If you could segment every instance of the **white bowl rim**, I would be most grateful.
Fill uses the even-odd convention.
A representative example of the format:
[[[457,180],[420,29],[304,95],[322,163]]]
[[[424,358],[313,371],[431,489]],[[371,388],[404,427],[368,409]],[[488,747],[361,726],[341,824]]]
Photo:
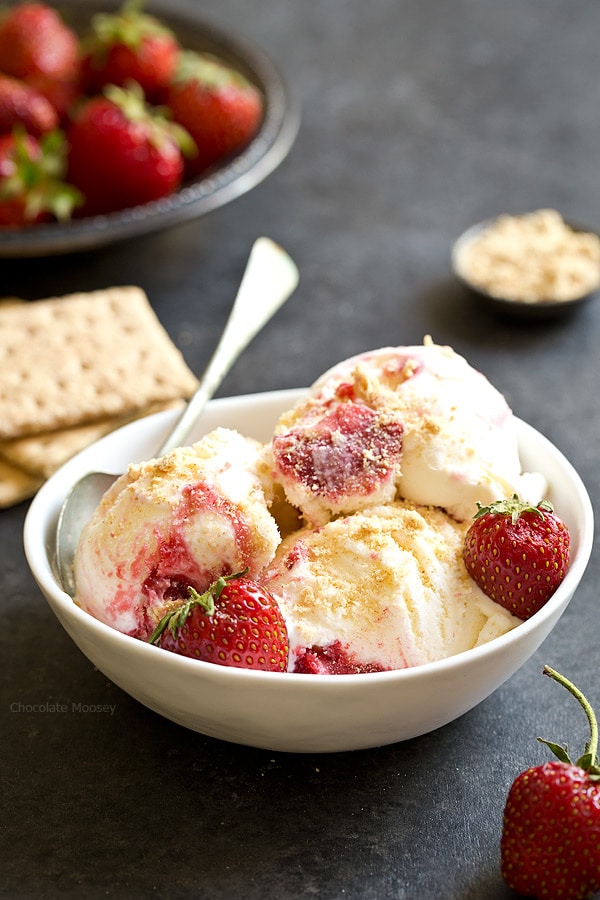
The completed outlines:
[[[515,629],[484,644],[438,661],[421,664],[413,667],[372,673],[329,675],[266,672],[224,666],[180,656],[121,633],[96,619],[76,605],[71,597],[60,588],[54,575],[49,557],[46,536],[49,529],[54,534],[54,525],[48,519],[48,498],[55,493],[57,483],[65,480],[65,475],[76,468],[79,461],[99,446],[114,441],[127,430],[139,428],[140,422],[149,420],[169,422],[176,417],[178,411],[168,410],[131,422],[97,441],[68,461],[48,479],[32,500],[25,519],[23,536],[26,559],[40,588],[51,596],[54,604],[70,617],[103,640],[108,638],[125,653],[159,654],[163,664],[189,670],[191,674],[209,673],[215,679],[252,679],[258,683],[283,678],[289,686],[326,683],[331,688],[338,683],[342,690],[350,684],[384,682],[395,680],[411,682],[415,678],[436,677],[463,665],[469,660],[481,659],[501,653],[504,647],[517,641],[527,640],[529,634],[541,628],[547,620],[556,616],[557,609],[568,604],[587,567],[592,550],[594,533],[594,514],[589,494],[579,474],[558,448],[539,431],[515,416],[520,437],[531,434],[548,449],[569,477],[583,512],[580,544],[563,581],[548,602],[534,616],[518,625]],[[225,410],[242,402],[248,405],[256,402],[281,401],[282,410],[306,393],[307,388],[272,391],[221,398],[210,401],[209,408]],[[57,510],[66,493],[64,489],[57,501]],[[42,566],[36,561],[40,554],[44,561]]]

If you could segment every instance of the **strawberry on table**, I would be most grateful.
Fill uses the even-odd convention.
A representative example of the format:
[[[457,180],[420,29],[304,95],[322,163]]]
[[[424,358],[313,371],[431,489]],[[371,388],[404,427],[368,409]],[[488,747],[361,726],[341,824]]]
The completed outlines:
[[[270,592],[257,582],[248,578],[243,572],[220,577],[202,595],[190,587],[189,599],[176,606],[164,615],[150,638],[150,642],[178,654],[226,666],[282,672],[287,670],[289,646],[286,625],[276,600]]]
[[[83,104],[68,126],[67,137],[69,145],[68,162],[68,180],[80,190],[86,199],[81,211],[82,215],[97,215],[135,206],[170,195],[180,187],[184,170],[183,152],[193,152],[193,142],[185,131],[145,103],[141,89],[134,85],[129,91],[110,84],[103,94],[92,98]]]
[[[64,22],[56,10],[43,3],[22,3],[7,9],[0,16],[0,71],[18,78],[27,80],[41,76],[61,81],[68,81],[77,77],[79,69],[79,40],[74,32]]]
[[[197,147],[197,153],[189,158],[186,163],[188,175],[199,175],[213,165],[227,158],[247,145],[257,133],[263,114],[263,98],[258,89],[241,74],[210,55],[185,51],[180,54],[180,60],[176,75],[172,83],[161,96],[162,101],[171,111],[174,120],[182,125],[191,135]]]
[[[59,117],[54,107],[44,95],[37,90],[21,80],[0,73],[0,134],[12,133],[14,127],[20,125],[28,132],[37,137],[47,132],[55,130],[59,124]]]
[[[15,132],[0,136],[0,226],[22,226],[55,219],[66,220],[70,218],[73,209],[82,199],[77,190],[64,182],[65,156],[64,136],[58,131],[50,132],[39,140],[24,132]]]
[[[98,92],[107,84],[125,86],[131,81],[137,82],[142,88],[147,98],[151,100],[170,82],[174,74],[180,49],[179,42],[171,30],[155,17],[142,12],[143,3],[136,0],[128,0],[117,13],[100,13],[93,17],[91,33],[83,40],[82,79],[87,92]]]
[[[583,900],[600,890],[600,768],[597,755],[598,741],[598,727],[595,715],[584,695],[564,677],[546,665],[543,672],[565,687],[581,704],[588,719],[591,734],[583,755],[574,764],[569,758],[566,747],[538,738],[557,756],[558,760],[529,768],[516,778],[510,789],[504,811],[501,844],[501,873],[507,885],[517,893],[540,900]]]
[[[562,581],[569,566],[570,552],[570,535],[567,527],[555,513],[551,503],[545,499],[535,506],[522,502],[516,494],[511,499],[497,501],[487,506],[478,505],[478,510],[466,535],[463,555],[468,572],[486,595],[520,619],[528,619],[546,603]]]

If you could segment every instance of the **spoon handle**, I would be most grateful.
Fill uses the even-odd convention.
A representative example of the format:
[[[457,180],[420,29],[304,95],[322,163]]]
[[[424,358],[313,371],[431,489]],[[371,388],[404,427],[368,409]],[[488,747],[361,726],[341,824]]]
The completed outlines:
[[[299,274],[295,264],[282,248],[269,238],[261,237],[255,241],[236,297],[224,330],[217,346],[200,380],[199,386],[157,453],[158,457],[172,449],[183,444],[202,413],[208,400],[212,397],[241,353],[289,297],[298,284]]]

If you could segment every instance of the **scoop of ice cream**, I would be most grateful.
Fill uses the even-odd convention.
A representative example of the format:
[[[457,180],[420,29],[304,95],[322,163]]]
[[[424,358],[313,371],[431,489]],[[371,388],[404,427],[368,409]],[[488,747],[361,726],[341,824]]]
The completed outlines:
[[[160,458],[131,466],[109,489],[89,523],[85,526],[75,556],[76,602],[95,617],[120,631],[146,639],[170,604],[186,596],[190,585],[201,594],[218,576],[248,569],[249,577],[256,577],[273,557],[281,536],[269,508],[269,473],[264,461],[264,445],[221,427],[189,447],[178,448]]]
[[[487,379],[450,348],[426,341],[422,346],[392,347],[361,354],[338,364],[319,378],[306,398],[279,420],[272,444],[275,477],[280,480],[291,502],[300,508],[308,523],[318,527],[334,515],[350,512],[398,497],[423,505],[441,506],[460,521],[473,517],[479,500],[483,505],[516,493],[532,503],[541,500],[547,485],[540,475],[522,473],[514,415],[503,396]],[[337,424],[357,419],[357,408],[374,421],[371,430],[352,429],[352,455],[344,429]],[[352,466],[355,478],[347,478],[344,470]],[[328,430],[328,444],[324,452],[323,432]]]
[[[331,515],[352,512],[366,506],[393,500],[396,493],[396,473],[402,448],[403,424],[386,415],[354,402],[343,402],[330,405],[308,404],[300,417],[289,427],[275,435],[272,443],[277,479],[281,482],[290,503],[300,508],[306,519],[314,525],[325,523]]]
[[[277,598],[287,624],[290,641],[290,667],[291,671],[334,673],[398,669],[439,660],[482,644],[514,628],[520,621],[483,594],[467,573],[462,557],[463,538],[468,525],[454,520],[441,510],[398,501],[332,521],[319,529],[304,528],[284,540],[262,580]]]

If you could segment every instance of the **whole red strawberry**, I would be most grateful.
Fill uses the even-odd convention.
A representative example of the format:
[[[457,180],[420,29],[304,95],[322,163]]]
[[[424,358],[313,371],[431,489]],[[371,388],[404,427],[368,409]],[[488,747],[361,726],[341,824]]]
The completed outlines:
[[[59,117],[54,107],[44,95],[23,81],[0,73],[0,134],[10,133],[15,126],[22,125],[25,130],[36,137],[56,129],[59,124]]]
[[[32,77],[41,76],[61,81],[67,81],[77,77],[79,66],[79,41],[76,35],[63,21],[55,9],[43,3],[32,2],[19,4],[6,10],[0,18],[0,71],[27,80]]]
[[[591,734],[584,755],[572,764],[565,747],[541,739],[557,756],[559,760],[528,768],[516,778],[510,789],[504,811],[501,844],[501,873],[507,885],[517,893],[540,900],[583,900],[600,889],[600,769],[597,756],[598,728],[594,712],[585,697],[565,678],[546,665],[544,672],[569,690],[580,702],[588,718]]]
[[[55,219],[64,220],[69,219],[75,206],[82,201],[79,192],[63,181],[65,165],[64,161],[65,151],[64,136],[59,132],[50,132],[39,140],[24,132],[15,131],[14,133],[0,136],[0,226],[22,226]]]
[[[275,598],[260,584],[246,577],[244,572],[221,577],[202,595],[190,587],[188,600],[168,613],[161,619],[149,641],[178,654],[226,666],[282,672],[287,670],[289,646],[286,625]]]
[[[184,170],[182,150],[190,140],[189,135],[146,105],[141,92],[110,86],[105,89],[105,95],[92,98],[82,105],[67,129],[68,152],[68,180],[80,190],[86,199],[81,211],[83,215],[103,214],[149,202],[170,195],[180,187]]]
[[[521,502],[516,494],[511,499],[498,501],[487,506],[478,505],[478,511],[465,537],[463,557],[469,574],[487,596],[519,618],[528,619],[546,603],[562,581],[568,568],[570,556],[570,535],[567,527],[554,512],[552,505],[547,499],[535,506]]]
[[[93,17],[91,34],[83,40],[82,79],[87,92],[99,92],[107,83],[126,87],[132,80],[141,86],[147,98],[151,100],[170,82],[174,74],[180,49],[179,43],[173,32],[155,17],[142,12],[143,3],[139,0],[128,0],[117,13],[100,13]]]
[[[246,146],[257,133],[263,113],[263,99],[260,91],[241,74],[211,56],[187,51],[180,54],[180,62],[175,79],[162,96],[162,101],[171,111],[174,120],[182,125],[192,135],[198,151],[187,160],[187,173],[192,176],[197,175]]]

